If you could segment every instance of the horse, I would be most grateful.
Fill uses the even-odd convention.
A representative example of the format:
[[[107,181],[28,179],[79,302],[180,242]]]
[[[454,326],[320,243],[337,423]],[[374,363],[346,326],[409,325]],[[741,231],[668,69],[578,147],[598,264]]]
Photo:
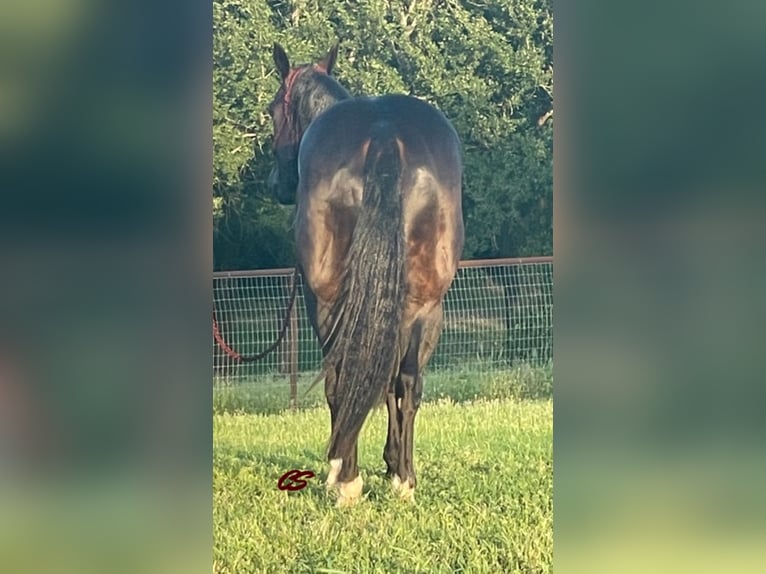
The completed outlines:
[[[465,239],[461,202],[462,146],[454,127],[438,109],[415,97],[396,94],[354,97],[333,77],[338,43],[318,62],[291,67],[288,56],[279,44],[273,45],[273,60],[282,83],[269,107],[274,129],[273,144],[275,163],[267,181],[281,204],[295,204],[295,234],[298,268],[304,279],[304,297],[309,319],[322,348],[325,394],[331,418],[326,487],[337,495],[337,506],[353,505],[361,497],[363,486],[357,463],[357,443],[361,428],[372,408],[384,400],[388,411],[388,433],[383,455],[395,494],[413,502],[416,478],[413,460],[414,421],[422,398],[423,372],[433,353],[442,331],[444,297],[454,278]]]

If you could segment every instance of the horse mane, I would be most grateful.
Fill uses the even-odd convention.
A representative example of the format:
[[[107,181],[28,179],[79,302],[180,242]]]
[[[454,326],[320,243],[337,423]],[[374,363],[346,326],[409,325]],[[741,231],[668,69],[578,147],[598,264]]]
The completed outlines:
[[[339,101],[351,98],[351,94],[332,76],[316,70],[309,70],[303,74],[294,87],[294,100],[300,103],[296,112],[298,116],[299,123],[304,131],[310,122]]]

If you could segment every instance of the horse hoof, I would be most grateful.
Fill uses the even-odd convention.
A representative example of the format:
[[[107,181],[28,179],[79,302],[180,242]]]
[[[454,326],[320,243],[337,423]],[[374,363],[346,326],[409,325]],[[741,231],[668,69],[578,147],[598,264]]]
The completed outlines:
[[[395,494],[397,494],[400,499],[409,502],[414,502],[415,487],[411,483],[409,480],[403,482],[398,475],[394,475],[392,482],[392,488]]]
[[[362,476],[358,476],[350,482],[338,483],[338,498],[336,504],[337,507],[345,507],[355,505],[361,498],[363,483]]]

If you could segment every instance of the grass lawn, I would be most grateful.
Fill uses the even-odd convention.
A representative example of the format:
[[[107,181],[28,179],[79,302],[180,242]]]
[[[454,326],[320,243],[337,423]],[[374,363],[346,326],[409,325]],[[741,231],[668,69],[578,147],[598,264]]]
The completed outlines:
[[[329,411],[324,405],[291,412],[252,412],[246,399],[234,400],[231,388],[216,398],[214,420],[214,573],[398,573],[443,572],[490,573],[505,572],[542,573],[552,570],[552,402],[549,395],[521,399],[499,391],[489,398],[459,402],[437,397],[452,384],[426,379],[426,387],[441,389],[422,405],[416,420],[415,463],[419,482],[414,506],[395,499],[383,472],[382,452],[386,430],[386,409],[373,410],[363,430],[359,446],[359,466],[365,482],[364,499],[356,507],[337,509],[322,485],[328,469],[324,454],[329,432]],[[295,468],[315,471],[316,475],[301,492],[279,491],[276,486],[280,475]]]
[[[504,371],[484,370],[480,364],[472,367],[426,372],[424,384],[423,401],[428,402],[448,398],[457,402],[472,401],[479,399],[543,399],[552,397],[552,364],[541,366],[520,365]],[[263,375],[233,382],[227,382],[221,378],[214,383],[213,407],[215,414],[232,413],[282,413],[289,405],[291,399],[287,375]],[[308,392],[308,388],[316,377],[316,373],[301,373],[298,379],[297,392],[298,405],[302,408],[311,407],[326,407],[323,382],[318,383]]]

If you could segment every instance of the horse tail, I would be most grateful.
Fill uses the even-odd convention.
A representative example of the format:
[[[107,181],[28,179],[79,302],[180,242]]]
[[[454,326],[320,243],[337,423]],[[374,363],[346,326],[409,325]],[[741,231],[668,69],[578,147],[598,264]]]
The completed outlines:
[[[333,429],[330,440],[329,458],[333,459],[342,442],[355,441],[369,412],[380,399],[393,375],[399,361],[400,324],[403,316],[405,292],[405,238],[401,187],[402,165],[399,143],[392,125],[378,122],[373,128],[364,164],[362,205],[350,244],[336,314],[337,322],[325,363],[325,372],[335,370],[335,407]]]

